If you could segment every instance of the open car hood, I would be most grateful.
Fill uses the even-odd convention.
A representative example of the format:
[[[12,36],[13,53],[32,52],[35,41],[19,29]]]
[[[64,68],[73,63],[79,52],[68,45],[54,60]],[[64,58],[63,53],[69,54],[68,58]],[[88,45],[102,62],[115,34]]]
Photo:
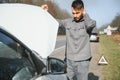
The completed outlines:
[[[56,37],[57,36],[58,24],[56,20],[46,11],[44,10],[40,7],[31,5],[24,4],[20,4],[16,3],[18,4],[0,4],[0,26],[1,26],[11,33],[13,35],[19,39],[22,42],[29,48],[32,50],[36,51],[39,54],[44,58],[45,58],[50,55],[53,51],[55,47]]]

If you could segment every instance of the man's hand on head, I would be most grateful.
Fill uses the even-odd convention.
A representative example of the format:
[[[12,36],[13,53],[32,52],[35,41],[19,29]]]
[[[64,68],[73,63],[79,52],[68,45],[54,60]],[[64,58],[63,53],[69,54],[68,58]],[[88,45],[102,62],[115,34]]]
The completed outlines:
[[[86,10],[84,8],[82,12],[83,16],[86,14]]]

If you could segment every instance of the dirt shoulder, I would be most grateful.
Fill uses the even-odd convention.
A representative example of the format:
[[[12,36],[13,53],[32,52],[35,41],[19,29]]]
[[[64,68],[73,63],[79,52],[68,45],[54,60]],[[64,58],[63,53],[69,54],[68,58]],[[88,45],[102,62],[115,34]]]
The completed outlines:
[[[108,36],[107,37],[115,41],[115,42],[119,42],[120,44],[120,33],[118,33]]]
[[[91,49],[92,59],[90,63],[89,70],[89,76],[88,74],[89,78],[88,80],[103,80],[103,77],[102,70],[104,66],[100,65],[98,65],[98,62],[101,57],[101,54],[99,53],[100,51],[100,47],[101,47],[99,43],[91,43]]]
[[[64,35],[58,35],[57,37],[58,41],[60,39],[65,39],[67,37]]]

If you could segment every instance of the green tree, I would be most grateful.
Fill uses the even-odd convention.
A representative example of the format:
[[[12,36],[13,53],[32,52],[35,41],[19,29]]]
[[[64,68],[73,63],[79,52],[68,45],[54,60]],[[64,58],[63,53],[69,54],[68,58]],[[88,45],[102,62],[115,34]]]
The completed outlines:
[[[103,25],[97,30],[102,31],[107,28],[109,24],[105,24]]]
[[[46,1],[47,6],[48,4],[49,10],[50,11],[48,11],[51,15],[57,19],[61,19],[70,18],[72,16],[65,10],[60,8],[59,5],[52,1]]]
[[[117,14],[115,18],[113,20],[111,24],[112,27],[118,27],[118,31],[120,32],[120,14]]]
[[[66,10],[62,9],[54,2],[50,1],[46,1],[47,6],[48,4],[49,10],[48,11],[54,18],[59,19],[64,19],[72,17],[71,16]],[[60,27],[58,30],[58,34],[61,35],[65,35],[66,31],[65,33],[65,28],[64,27]]]

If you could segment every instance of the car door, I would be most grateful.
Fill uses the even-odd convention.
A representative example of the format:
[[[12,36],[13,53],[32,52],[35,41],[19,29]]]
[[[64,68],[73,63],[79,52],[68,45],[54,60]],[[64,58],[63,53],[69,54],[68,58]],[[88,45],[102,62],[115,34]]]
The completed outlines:
[[[13,36],[4,31],[0,28],[0,80],[28,80],[32,78],[35,74],[35,69],[33,63],[32,65],[32,60],[31,62],[28,52],[29,54],[29,50],[28,50],[19,43],[16,39],[12,37]]]

